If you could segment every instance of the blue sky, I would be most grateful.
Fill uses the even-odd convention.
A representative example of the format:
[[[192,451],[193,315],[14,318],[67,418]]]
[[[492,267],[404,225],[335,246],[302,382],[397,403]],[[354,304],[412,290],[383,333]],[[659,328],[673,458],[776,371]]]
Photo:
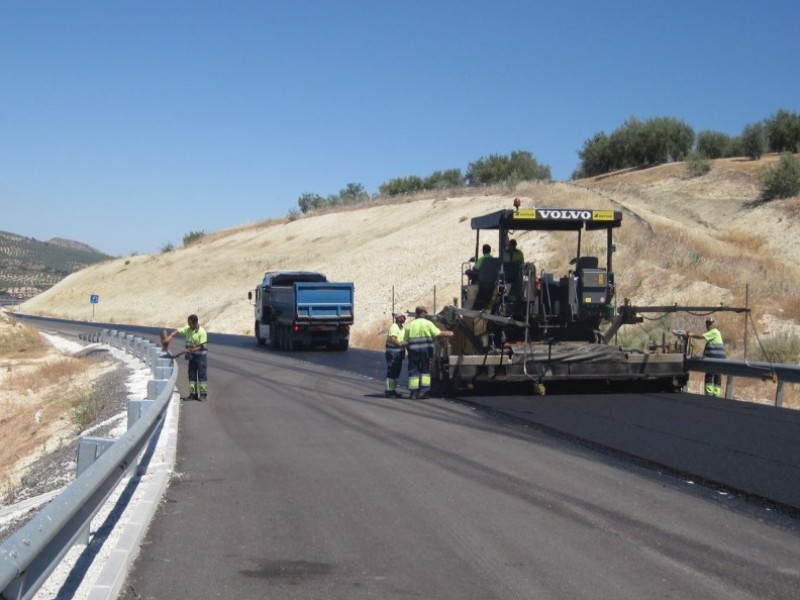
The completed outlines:
[[[168,243],[178,246],[188,231],[211,232],[243,223],[285,216],[303,193],[336,194],[352,181],[373,193],[389,179],[453,168],[466,172],[469,163],[490,155],[526,149],[559,180],[568,179],[579,162],[578,151],[598,131],[612,132],[629,118],[676,117],[699,131],[711,129],[738,136],[745,126],[773,115],[779,108],[800,111],[799,44],[800,4],[797,0],[743,1],[674,0],[666,3],[621,0],[541,2],[535,0],[453,1],[310,0],[294,2],[141,0],[32,2],[0,1],[0,230],[44,240],[56,237],[78,240],[113,255],[157,252]]]

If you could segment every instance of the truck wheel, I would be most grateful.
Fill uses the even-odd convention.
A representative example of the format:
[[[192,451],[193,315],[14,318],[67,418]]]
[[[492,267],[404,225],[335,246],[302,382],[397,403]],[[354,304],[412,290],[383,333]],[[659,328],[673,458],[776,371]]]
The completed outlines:
[[[292,339],[291,329],[287,326],[282,327],[283,333],[283,349],[288,352],[293,351],[294,347],[294,343]]]
[[[348,350],[349,344],[349,339],[344,339],[339,341],[337,348],[337,350],[341,351],[345,351]]]
[[[283,327],[279,325],[274,327],[276,348],[280,350],[285,350],[284,342]]]
[[[270,340],[271,344],[274,349],[279,349],[278,331],[279,329],[277,325],[273,322],[270,327]]]

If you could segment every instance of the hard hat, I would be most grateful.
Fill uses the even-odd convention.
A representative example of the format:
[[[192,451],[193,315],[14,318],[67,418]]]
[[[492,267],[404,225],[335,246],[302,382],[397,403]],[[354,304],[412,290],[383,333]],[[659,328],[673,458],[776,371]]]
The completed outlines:
[[[708,326],[715,323],[715,319],[712,317],[710,317],[705,320],[706,327],[707,326]]]

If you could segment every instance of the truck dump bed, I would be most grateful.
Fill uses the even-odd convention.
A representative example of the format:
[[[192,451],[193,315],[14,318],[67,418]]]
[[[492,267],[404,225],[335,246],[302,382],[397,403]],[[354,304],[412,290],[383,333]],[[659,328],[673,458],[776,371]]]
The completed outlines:
[[[306,283],[294,283],[295,288],[297,317],[298,321],[334,319],[343,323],[353,323],[353,302],[354,288],[352,283]]]

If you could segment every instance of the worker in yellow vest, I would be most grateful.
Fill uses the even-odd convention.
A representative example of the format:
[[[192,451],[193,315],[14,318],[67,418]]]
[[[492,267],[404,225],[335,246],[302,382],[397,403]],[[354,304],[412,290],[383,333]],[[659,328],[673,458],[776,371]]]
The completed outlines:
[[[429,397],[431,383],[430,364],[434,349],[434,337],[448,337],[453,335],[452,331],[440,330],[434,323],[427,319],[428,312],[426,307],[418,306],[415,310],[415,319],[405,329],[404,339],[408,353],[409,389],[409,399],[421,399]]]
[[[706,343],[703,353],[703,358],[722,359],[726,359],[726,355],[722,336],[713,317],[709,317],[705,322],[707,331],[703,334],[699,334],[688,332],[687,335],[691,338],[700,339],[704,339]],[[721,383],[722,377],[720,373],[706,373],[704,377],[705,390],[705,395],[710,396],[721,397],[722,392]]]
[[[395,315],[394,320],[387,333],[385,345],[385,354],[387,369],[385,388],[385,397],[399,398],[403,396],[397,392],[397,381],[400,375],[405,355],[404,334],[404,324],[407,318],[402,314],[399,313]]]
[[[192,313],[187,320],[187,325],[176,329],[171,333],[162,335],[162,346],[166,351],[171,340],[180,335],[184,337],[186,349],[182,352],[188,361],[189,393],[188,398],[193,400],[206,401],[208,392],[207,373],[207,354],[208,336],[206,331],[200,326],[198,316]]]

